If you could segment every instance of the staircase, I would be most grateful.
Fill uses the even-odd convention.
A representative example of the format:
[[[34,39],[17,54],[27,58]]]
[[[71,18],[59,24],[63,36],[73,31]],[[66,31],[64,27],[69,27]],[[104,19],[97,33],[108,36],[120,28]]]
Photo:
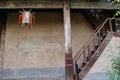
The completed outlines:
[[[74,76],[75,74],[74,79],[77,80],[83,80],[83,79],[85,76],[89,71],[99,57],[109,42],[110,40],[113,36],[118,37],[120,37],[120,33],[118,32],[113,32],[112,20],[113,21],[119,20],[116,18],[107,18],[102,24],[98,26],[91,37],[88,41],[82,48],[83,49],[80,49],[74,58]]]

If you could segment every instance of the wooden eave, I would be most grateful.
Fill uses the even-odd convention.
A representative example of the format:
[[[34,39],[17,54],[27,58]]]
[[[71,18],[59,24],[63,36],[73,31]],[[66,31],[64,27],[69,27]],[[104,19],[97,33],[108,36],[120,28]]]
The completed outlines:
[[[44,2],[41,3],[39,2],[34,2],[30,3],[26,2],[16,2],[18,1],[14,2],[11,1],[3,2],[0,1],[0,9],[17,9],[26,8],[41,9],[62,9],[63,8],[63,4],[62,1],[59,1],[57,2],[58,1],[52,2],[53,1],[49,2],[44,3],[46,2],[42,3]],[[102,3],[104,2],[71,2],[71,9],[119,9],[118,7],[114,8],[116,7],[111,7],[109,3],[106,2]]]

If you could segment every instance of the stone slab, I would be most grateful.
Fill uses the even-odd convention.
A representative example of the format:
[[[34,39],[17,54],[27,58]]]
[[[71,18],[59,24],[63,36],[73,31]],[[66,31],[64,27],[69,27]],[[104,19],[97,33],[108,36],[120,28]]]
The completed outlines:
[[[43,79],[48,80],[48,79],[51,80],[65,80],[65,68],[63,67],[51,67],[47,68],[28,68],[14,69],[9,69],[11,68],[7,69],[3,69],[2,72],[2,79],[5,80],[14,80],[12,79],[18,80],[22,80],[20,79],[25,80],[23,79],[27,80],[25,79],[30,80],[28,79],[32,80],[35,79],[35,80],[39,79],[40,80],[45,80]]]
[[[100,73],[90,73],[86,76],[84,80],[110,80],[107,74],[103,72],[98,72]]]

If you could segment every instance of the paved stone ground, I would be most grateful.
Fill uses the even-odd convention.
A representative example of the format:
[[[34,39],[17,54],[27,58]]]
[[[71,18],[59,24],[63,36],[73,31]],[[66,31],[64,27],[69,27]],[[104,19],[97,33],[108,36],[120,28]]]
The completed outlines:
[[[51,78],[26,78],[14,79],[1,79],[4,80],[63,80],[63,78],[53,78],[49,77]]]
[[[99,73],[90,73],[86,76],[84,80],[109,80],[109,78],[107,74],[103,72]]]
[[[2,75],[2,52],[0,50],[0,79]]]
[[[64,67],[60,68],[62,67],[55,68],[57,67],[50,67],[52,68],[48,67],[50,68],[29,68],[15,69],[6,69],[2,70],[3,74],[2,75],[2,79],[5,80],[65,80],[65,71]]]

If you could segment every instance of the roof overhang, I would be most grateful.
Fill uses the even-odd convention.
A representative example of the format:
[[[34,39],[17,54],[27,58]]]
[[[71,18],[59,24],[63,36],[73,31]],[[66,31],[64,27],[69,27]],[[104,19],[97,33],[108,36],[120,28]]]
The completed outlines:
[[[26,2],[20,1],[22,2],[18,1],[14,2],[16,1],[12,2],[14,1],[10,1],[4,2],[0,1],[0,9],[17,9],[26,8],[41,9],[62,9],[63,8],[63,4],[62,1],[57,1],[53,2],[55,1],[47,2]],[[114,8],[116,7],[111,7],[109,3],[107,2],[72,2],[71,5],[71,9],[119,9],[118,7]]]

